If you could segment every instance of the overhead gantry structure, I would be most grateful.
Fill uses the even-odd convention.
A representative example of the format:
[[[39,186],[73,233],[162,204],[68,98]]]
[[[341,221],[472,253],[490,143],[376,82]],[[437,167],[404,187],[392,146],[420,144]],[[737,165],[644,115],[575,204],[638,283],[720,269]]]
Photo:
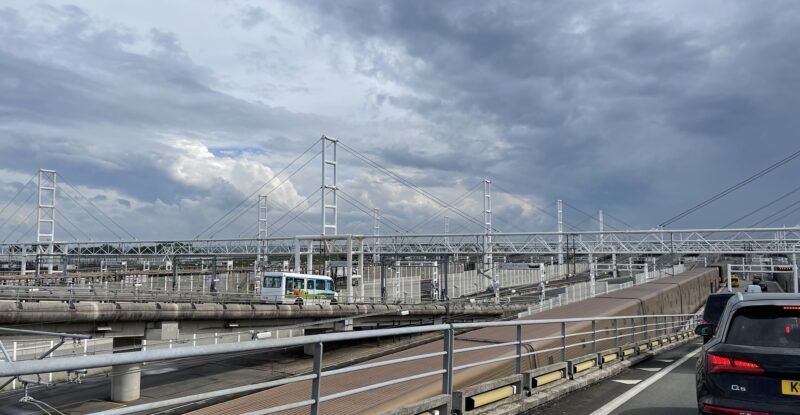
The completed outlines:
[[[39,242],[0,244],[0,257],[39,256],[52,255],[58,257],[96,256],[165,257],[180,255],[243,257],[255,257],[266,248],[266,255],[294,256],[299,245],[305,253],[309,247],[315,252],[331,254],[348,253],[348,237],[364,245],[359,249],[366,254],[435,256],[440,255],[558,255],[568,251],[573,255],[597,255],[620,254],[644,255],[761,254],[800,254],[800,227],[787,228],[695,229],[673,230],[630,230],[620,231],[491,233],[487,241],[487,233],[364,235],[338,235],[332,240],[330,236],[302,235],[294,237],[271,237],[265,240],[256,238],[238,239],[217,239],[81,242],[53,242],[53,254],[42,253]],[[324,239],[325,243],[313,244]]]

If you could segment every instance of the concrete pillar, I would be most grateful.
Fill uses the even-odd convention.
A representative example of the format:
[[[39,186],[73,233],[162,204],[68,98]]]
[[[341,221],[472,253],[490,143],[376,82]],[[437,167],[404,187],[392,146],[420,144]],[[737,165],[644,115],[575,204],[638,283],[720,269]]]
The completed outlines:
[[[122,365],[112,366],[111,395],[111,400],[115,402],[127,402],[136,400],[140,398],[140,387],[141,371],[140,364],[128,364]],[[113,340],[114,353],[121,353],[133,351],[139,351],[141,348],[141,337],[115,337]]]

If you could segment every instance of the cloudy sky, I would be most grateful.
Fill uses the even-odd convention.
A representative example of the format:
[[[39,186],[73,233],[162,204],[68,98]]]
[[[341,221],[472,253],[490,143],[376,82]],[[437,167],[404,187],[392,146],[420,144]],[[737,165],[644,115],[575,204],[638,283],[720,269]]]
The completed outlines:
[[[800,149],[800,35],[800,2],[592,1],[414,1],[258,2],[236,1],[94,1],[37,3],[9,0],[0,3],[0,210],[0,241],[34,240],[34,183],[28,181],[40,167],[59,171],[57,239],[248,237],[256,234],[255,194],[270,194],[270,225],[277,234],[319,233],[320,135],[339,138],[340,233],[372,233],[371,208],[380,208],[384,218],[381,231],[441,232],[446,215],[453,233],[480,229],[484,177],[493,180],[494,227],[502,231],[554,230],[555,199],[566,200],[565,221],[581,229],[595,229],[598,223],[588,216],[603,208],[610,228],[650,228]],[[796,188],[800,158],[670,227],[720,227]],[[736,224],[795,225],[799,191]],[[366,163],[365,159],[420,187],[415,191]],[[457,201],[455,210],[442,209],[440,201]]]

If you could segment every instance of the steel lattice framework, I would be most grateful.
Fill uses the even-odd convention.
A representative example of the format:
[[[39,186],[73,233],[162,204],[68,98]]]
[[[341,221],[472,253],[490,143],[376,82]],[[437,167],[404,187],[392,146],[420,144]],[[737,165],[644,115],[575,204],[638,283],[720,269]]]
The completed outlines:
[[[704,254],[781,254],[800,253],[800,227],[788,228],[650,230],[568,232],[492,233],[490,243],[484,245],[485,233],[446,234],[353,235],[353,240],[364,240],[364,253],[387,255],[535,255],[556,255],[567,250],[577,255],[632,254],[651,255],[672,254],[681,255]],[[241,257],[259,254],[259,239],[208,239],[204,240],[76,242],[55,242],[53,256],[104,256],[165,257],[177,255]],[[268,255],[293,255],[299,239],[306,248],[309,240],[324,239],[318,235],[305,235],[296,237],[268,238]],[[32,243],[0,244],[0,256],[11,257],[41,255],[40,243]],[[312,245],[317,253],[324,247],[326,253],[345,253],[347,249],[345,238]]]

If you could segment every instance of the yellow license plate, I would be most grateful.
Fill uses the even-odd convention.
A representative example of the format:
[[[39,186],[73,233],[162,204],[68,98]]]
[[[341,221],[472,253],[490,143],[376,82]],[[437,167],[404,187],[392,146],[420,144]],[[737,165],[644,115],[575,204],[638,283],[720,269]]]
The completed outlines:
[[[800,381],[796,380],[782,380],[782,394],[787,395],[793,395],[800,396]]]

